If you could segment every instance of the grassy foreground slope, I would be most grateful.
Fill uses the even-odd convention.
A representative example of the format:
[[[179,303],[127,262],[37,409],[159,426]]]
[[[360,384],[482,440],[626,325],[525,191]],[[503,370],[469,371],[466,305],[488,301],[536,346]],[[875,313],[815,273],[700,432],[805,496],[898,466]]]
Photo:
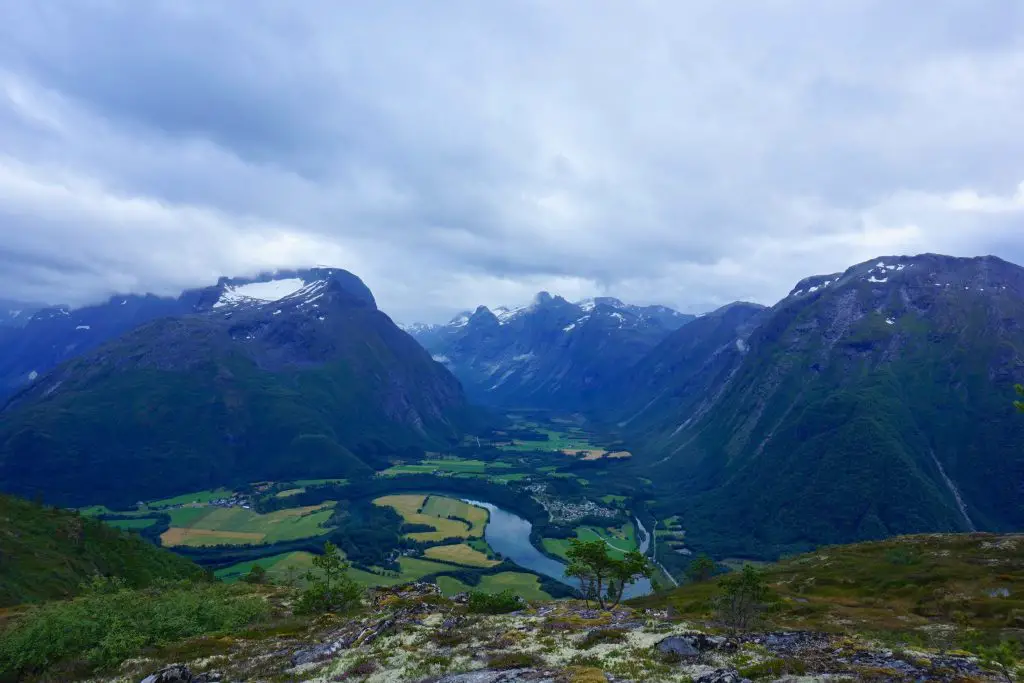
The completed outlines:
[[[925,640],[930,627],[941,624],[994,634],[1007,630],[1024,629],[1024,535],[975,534],[917,535],[851,545],[826,547],[763,567],[767,581],[778,600],[764,617],[771,628],[841,632],[918,633]],[[718,592],[717,581],[686,585],[671,592],[634,601],[639,605],[654,607],[672,606],[684,619],[712,620],[713,598]]]
[[[78,593],[80,584],[97,574],[123,577],[130,586],[144,586],[158,579],[176,579],[202,576],[202,570],[192,562],[105,524],[70,511],[43,507],[17,498],[0,495],[0,607],[29,602],[67,597]]]

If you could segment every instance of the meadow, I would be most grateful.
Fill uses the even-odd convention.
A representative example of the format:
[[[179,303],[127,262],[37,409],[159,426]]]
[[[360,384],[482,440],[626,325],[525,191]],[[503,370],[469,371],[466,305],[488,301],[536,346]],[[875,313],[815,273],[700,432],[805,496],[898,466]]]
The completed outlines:
[[[424,552],[426,558],[472,567],[487,568],[499,565],[500,561],[488,559],[488,555],[466,544],[457,544],[431,547]]]
[[[426,542],[443,540],[449,538],[470,538],[482,536],[487,517],[486,509],[474,508],[458,500],[437,496],[428,496],[421,494],[403,494],[379,497],[373,501],[376,505],[392,507],[407,523],[433,526],[434,531],[413,532],[406,535],[412,540]],[[441,512],[448,510],[460,510],[462,519],[446,519],[448,513],[443,517],[438,514],[431,514],[430,510]],[[467,524],[463,519],[470,520]]]
[[[322,526],[330,518],[334,505],[332,501],[321,505],[279,510],[265,515],[239,507],[226,508],[210,506],[187,507],[170,510],[171,527],[160,536],[164,546],[202,546],[226,544],[262,544],[318,536],[328,531]]]
[[[471,591],[479,591],[489,593],[499,593],[505,590],[509,590],[527,600],[548,600],[552,598],[541,589],[538,577],[532,574],[517,572],[503,572],[496,574],[482,576],[480,582],[477,586],[471,586],[452,577],[446,576],[438,576],[437,583],[444,595],[449,596]]]
[[[633,523],[627,523],[620,527],[604,528],[589,526],[583,526],[575,528],[577,540],[585,541],[602,540],[608,545],[611,556],[617,559],[621,559],[625,553],[638,548]],[[544,538],[542,542],[545,550],[564,559],[570,546],[570,539],[560,539]]]

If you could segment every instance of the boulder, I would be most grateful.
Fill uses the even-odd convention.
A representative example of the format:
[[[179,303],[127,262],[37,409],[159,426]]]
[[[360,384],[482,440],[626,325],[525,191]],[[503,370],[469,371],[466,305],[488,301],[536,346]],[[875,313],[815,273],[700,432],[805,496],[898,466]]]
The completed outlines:
[[[694,683],[751,683],[751,681],[741,676],[736,670],[726,669],[719,669],[712,672],[704,674],[694,679]]]
[[[157,672],[143,679],[141,683],[192,683],[194,679],[192,674],[189,668],[183,665],[173,665]]]
[[[532,669],[516,669],[514,670],[487,670],[447,675],[437,679],[427,679],[432,683],[556,683],[550,674]]]
[[[671,660],[692,659],[699,657],[701,653],[694,645],[689,636],[669,636],[658,643],[655,647],[657,651],[663,658]]]

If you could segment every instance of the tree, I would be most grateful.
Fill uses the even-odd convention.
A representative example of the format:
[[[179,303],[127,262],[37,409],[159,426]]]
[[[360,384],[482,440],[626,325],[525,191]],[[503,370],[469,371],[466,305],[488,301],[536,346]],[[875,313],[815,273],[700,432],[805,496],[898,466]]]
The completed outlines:
[[[719,584],[722,592],[718,599],[717,610],[720,618],[726,625],[735,630],[743,630],[750,627],[764,608],[769,592],[763,573],[752,565],[744,565],[743,570],[724,577]]]
[[[984,666],[997,672],[1004,678],[1007,683],[1014,683],[1016,676],[1020,674],[1021,643],[1013,640],[1006,640],[995,646],[979,646],[977,653],[981,662]]]
[[[584,542],[573,538],[566,554],[569,564],[566,570],[566,575],[576,578],[580,581],[581,592],[588,605],[590,600],[595,600],[602,609],[614,608],[620,603],[625,587],[642,577],[650,577],[654,571],[647,559],[636,550],[626,553],[622,559],[616,559],[610,556],[607,544],[602,540]]]
[[[695,583],[702,582],[709,580],[715,575],[717,568],[715,563],[707,554],[701,553],[689,564],[686,574],[690,581]]]
[[[347,609],[358,604],[362,596],[362,590],[346,573],[350,566],[343,558],[334,544],[327,540],[324,545],[323,553],[312,560],[315,571],[309,571],[306,576],[310,584],[300,597],[296,610],[300,612],[321,612]]]
[[[252,584],[263,584],[267,582],[267,572],[260,564],[254,564],[250,571],[243,579],[246,582]]]
[[[1022,399],[1024,399],[1024,385],[1018,384],[1014,386],[1017,394]],[[1020,412],[1024,412],[1024,400],[1018,400],[1013,403]]]

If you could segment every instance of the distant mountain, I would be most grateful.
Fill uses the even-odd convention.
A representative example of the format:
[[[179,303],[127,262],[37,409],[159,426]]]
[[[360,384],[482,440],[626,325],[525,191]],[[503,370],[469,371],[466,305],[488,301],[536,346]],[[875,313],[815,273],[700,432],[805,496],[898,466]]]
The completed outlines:
[[[81,584],[89,582],[95,575],[123,578],[129,586],[142,587],[161,579],[202,578],[204,571],[188,560],[98,521],[80,516],[75,512],[43,507],[15,497],[0,495],[0,595],[0,608],[28,602],[65,598],[79,593]]]
[[[154,320],[40,375],[13,397],[0,414],[0,488],[27,496],[41,490],[48,501],[66,504],[124,503],[218,485],[299,476],[362,476],[391,455],[443,447],[457,438],[473,416],[458,381],[376,307],[372,294],[357,277],[343,270],[319,269],[244,280],[223,278],[215,287],[193,291],[166,303],[168,310],[187,305],[197,312]],[[108,313],[116,301],[91,312]]]
[[[420,325],[406,328],[414,337],[461,380],[471,398],[490,405],[578,409],[624,368],[639,360],[669,334],[694,318],[662,306],[634,306],[608,296],[571,303],[560,297],[540,292],[530,305],[518,308],[498,308],[493,311],[484,306],[457,316],[446,325]]]
[[[681,514],[688,541],[723,555],[764,554],[921,531],[1010,530],[1024,528],[1024,417],[1013,410],[1014,383],[1024,380],[1024,269],[992,257],[969,259],[925,255],[879,258],[839,273],[802,280],[785,299],[769,310],[731,307],[691,323],[665,341],[632,371],[621,409],[607,408],[637,447],[633,465],[655,483],[660,515]]]
[[[0,299],[0,328],[10,327],[11,328],[18,328],[23,326],[28,323],[33,314],[45,306],[41,304],[30,303],[12,300]]]

